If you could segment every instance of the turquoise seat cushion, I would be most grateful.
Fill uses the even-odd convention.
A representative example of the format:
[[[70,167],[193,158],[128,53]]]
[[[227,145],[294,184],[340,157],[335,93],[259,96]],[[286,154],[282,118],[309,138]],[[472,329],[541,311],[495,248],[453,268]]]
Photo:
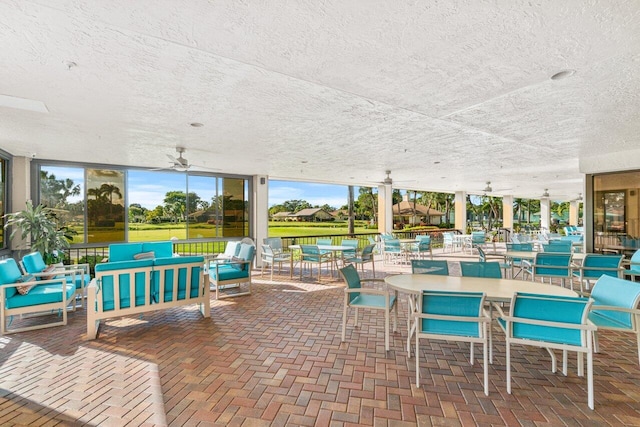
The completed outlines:
[[[86,274],[76,274],[75,277],[75,281],[74,286],[75,284],[76,289],[80,289],[84,286],[87,286],[91,279],[90,280],[90,275]],[[63,275],[66,279],[67,283],[72,283],[73,281],[73,275]]]
[[[0,260],[0,285],[5,284],[9,284],[18,282],[22,276],[21,272],[15,260],[11,258],[6,258],[8,259]],[[18,293],[14,285],[10,287],[5,287],[5,295],[7,299],[11,297]]]
[[[113,244],[109,245],[109,262],[116,262],[134,260],[134,255],[143,252],[143,243],[121,243],[119,244]]]
[[[160,242],[145,242],[142,244],[142,248],[141,252],[153,252],[156,258],[166,258],[173,257],[173,245],[171,241],[162,241]]]
[[[114,297],[114,284],[117,280],[116,275],[120,280],[119,290],[120,300],[120,308],[127,308],[131,307],[131,301],[130,288],[131,280],[135,280],[135,287],[134,292],[135,306],[145,305],[146,296],[150,291],[150,278],[146,277],[145,273],[141,272],[132,273],[131,269],[146,267],[153,267],[153,259],[144,259],[144,260],[112,262],[97,264],[95,268],[96,274],[101,273],[101,278],[100,291],[103,292],[103,311],[115,310]]]
[[[47,266],[44,261],[41,254],[38,252],[34,252],[23,256],[22,261],[23,265],[27,273],[39,273],[43,271]]]
[[[178,284],[178,295],[177,300],[184,300],[186,297],[187,281],[187,264],[197,263],[199,265],[191,267],[191,278],[189,286],[189,294],[191,298],[199,296],[200,276],[204,263],[204,257],[200,256],[186,256],[184,257],[177,257],[159,258],[154,261],[154,267],[167,266],[177,266],[184,265],[183,267],[179,267],[177,276]],[[174,300],[173,293],[173,287],[176,279],[175,270],[164,270],[164,281],[165,285],[164,294],[164,298],[160,301],[160,277],[161,271],[156,271],[155,267],[152,276],[152,295],[154,302],[170,302]]]
[[[53,282],[35,286],[25,295],[16,294],[8,299],[7,297],[6,306],[8,309],[32,306],[51,303],[62,302],[63,294],[62,289],[63,281],[55,283]],[[64,293],[65,301],[71,298],[75,291],[75,287],[71,284],[64,283]]]
[[[242,270],[233,267],[229,264],[219,264],[216,271],[216,266],[212,265],[209,272],[211,278],[216,281],[223,281],[235,279],[240,279],[249,277],[249,273],[248,269]]]

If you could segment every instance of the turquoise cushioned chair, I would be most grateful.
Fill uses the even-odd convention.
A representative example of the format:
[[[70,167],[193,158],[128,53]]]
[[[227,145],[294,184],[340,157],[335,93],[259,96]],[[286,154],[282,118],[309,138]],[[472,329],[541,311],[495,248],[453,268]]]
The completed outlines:
[[[596,281],[603,275],[622,278],[622,269],[621,265],[624,257],[623,255],[586,254],[580,266],[572,273],[574,277],[579,279],[580,285],[580,290],[583,294],[585,287],[588,291],[590,288],[591,281]]]
[[[359,256],[355,256],[350,258],[346,258],[344,261],[347,263],[355,264],[356,266],[361,265],[361,271],[364,272],[364,265],[371,262],[372,268],[372,274],[375,279],[375,263],[374,250],[377,244],[369,244],[363,249]]]
[[[77,296],[83,299],[85,294],[85,288],[89,283],[91,279],[89,272],[89,264],[77,264],[75,265],[67,265],[60,267],[56,267],[56,274],[59,278],[64,276],[67,283],[74,284]],[[34,252],[24,256],[21,261],[23,267],[26,273],[37,276],[39,280],[50,273],[43,272],[47,267],[40,252]]]
[[[33,276],[23,276],[15,260],[11,258],[0,260],[0,335],[17,332],[39,329],[67,324],[67,308],[72,302],[75,295],[75,285],[66,282],[64,278],[60,279],[33,281],[34,286],[24,295],[17,291],[16,286],[22,285]],[[61,321],[46,323],[39,323],[34,325],[9,329],[15,315],[42,313],[47,311],[56,312],[63,317]]]
[[[464,261],[460,261],[461,271],[463,277],[493,278],[502,278],[501,266],[499,262],[484,262]]]
[[[543,253],[537,253],[535,258],[534,263],[528,271],[532,276],[532,280],[534,281],[539,277],[543,283],[545,278],[549,278],[549,283],[551,283],[553,278],[560,279],[562,286],[564,287],[568,278],[572,290],[573,288],[571,261],[571,253]]]
[[[227,297],[233,297],[247,295],[251,295],[251,270],[255,254],[255,247],[251,244],[245,243],[241,243],[237,258],[224,263],[213,261],[209,264],[208,271],[211,289],[216,291],[216,299]],[[229,287],[237,288],[243,283],[248,283],[248,290],[243,292],[237,292],[226,295],[220,295],[220,289],[225,289]]]
[[[384,279],[361,279],[357,271],[353,265],[347,265],[339,270],[347,286],[344,293],[344,302],[342,322],[342,332],[341,341],[345,343],[346,335],[346,328],[348,312],[349,307],[355,309],[355,326],[358,327],[358,309],[370,309],[384,311],[385,321],[384,339],[386,352],[390,350],[390,313],[393,309],[394,315],[394,333],[397,328],[397,291],[392,294],[386,289],[364,288],[361,282],[376,282],[384,284]]]
[[[488,396],[488,350],[490,339],[490,330],[488,326],[491,320],[490,316],[483,308],[485,297],[484,293],[468,292],[451,292],[423,291],[419,303],[419,311],[414,315],[417,327],[416,336],[416,386],[420,388],[420,356],[419,351],[421,339],[432,339],[459,342],[470,342],[470,363],[474,364],[474,344],[479,343],[483,344],[484,376],[484,393]]]
[[[313,276],[313,265],[316,264],[318,268],[318,282],[321,281],[322,264],[326,264],[331,268],[333,260],[330,252],[326,252],[320,251],[317,245],[300,245],[301,251],[301,256],[300,261],[301,265],[300,270],[300,279],[302,279],[304,267],[303,269],[304,264],[308,264],[312,267],[310,269],[311,279]]]
[[[448,264],[446,260],[411,260],[412,274],[423,274],[442,275],[449,275]]]
[[[640,283],[633,282],[619,278],[603,275],[596,282],[591,293],[593,304],[588,318],[598,327],[598,331],[595,335],[595,351],[598,352],[598,343],[597,336],[601,330],[614,330],[622,332],[632,333],[636,336],[639,364],[640,362],[640,311],[638,307],[640,300]]]
[[[563,350],[563,375],[567,375],[567,351],[574,351],[578,353],[578,376],[584,376],[584,363],[583,354],[587,354],[587,371],[588,405],[590,409],[594,409],[593,384],[593,332],[597,329],[588,319],[588,315],[592,302],[589,298],[520,293],[515,293],[511,301],[509,315],[505,314],[499,305],[494,305],[500,315],[498,322],[505,333],[506,343],[506,366],[507,392],[511,395],[511,346],[515,344],[545,348],[551,357],[552,363],[552,372],[557,372],[557,362],[555,354],[552,349]]]

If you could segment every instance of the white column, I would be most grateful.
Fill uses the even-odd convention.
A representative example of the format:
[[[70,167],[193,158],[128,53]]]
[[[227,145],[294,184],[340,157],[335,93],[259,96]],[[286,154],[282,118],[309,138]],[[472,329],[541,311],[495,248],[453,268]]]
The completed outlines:
[[[513,222],[514,210],[513,206],[514,202],[514,197],[511,195],[504,195],[503,198],[503,228],[509,229],[513,233]]]
[[[31,191],[30,176],[31,157],[13,157],[12,162],[11,199],[11,212],[15,212],[20,211],[26,208],[26,201],[31,200],[30,189]],[[21,239],[19,233],[16,234],[8,247],[13,250],[25,249],[27,246],[27,242]]]
[[[381,233],[391,233],[393,230],[393,215],[392,210],[393,206],[392,191],[392,185],[385,184],[385,185],[378,186],[378,231]]]
[[[462,233],[466,233],[467,219],[467,207],[466,192],[462,191],[457,191],[459,192],[455,192],[454,206],[455,216],[455,228],[462,231]]]
[[[569,211],[569,225],[576,226],[579,224],[579,209],[580,201],[576,200],[572,200],[571,202],[570,200]]]
[[[269,216],[268,212],[269,208],[268,203],[268,176],[259,175],[253,177],[254,201],[253,205],[254,209],[253,215],[254,223],[252,228],[255,234],[256,252],[256,265],[260,267],[261,265],[261,244],[263,243],[263,239],[268,237],[268,226]]]
[[[550,208],[551,204],[551,199],[546,197],[540,200],[540,228],[549,231],[551,222]]]

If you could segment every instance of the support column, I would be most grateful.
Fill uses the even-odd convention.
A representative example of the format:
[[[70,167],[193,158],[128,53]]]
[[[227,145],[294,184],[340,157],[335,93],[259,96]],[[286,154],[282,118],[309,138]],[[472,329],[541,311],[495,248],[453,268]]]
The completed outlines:
[[[20,211],[26,208],[26,202],[31,199],[31,183],[30,174],[31,158],[25,157],[13,157],[12,162],[11,199],[10,212],[7,209],[7,213]],[[28,242],[22,239],[18,232],[8,246],[12,250],[26,249]]]
[[[579,222],[579,211],[580,201],[576,200],[572,200],[570,203],[569,208],[569,225],[576,226],[578,226]]]
[[[549,198],[542,198],[540,201],[540,226],[542,230],[550,231],[551,217],[550,213],[551,199]]]
[[[393,229],[393,215],[392,211],[393,207],[392,190],[392,186],[388,184],[378,186],[378,231],[381,233],[392,233]]]
[[[261,175],[253,177],[254,201],[253,205],[254,209],[253,216],[253,227],[256,246],[256,264],[259,268],[261,265],[261,244],[263,243],[263,239],[268,237],[269,206],[268,205],[268,177]]]
[[[513,233],[513,222],[514,210],[513,206],[514,202],[514,197],[511,195],[504,195],[503,198],[503,228],[509,229]]]
[[[464,233],[466,233],[467,219],[467,209],[466,192],[462,191],[455,192],[454,210],[455,214],[455,228],[462,231]]]

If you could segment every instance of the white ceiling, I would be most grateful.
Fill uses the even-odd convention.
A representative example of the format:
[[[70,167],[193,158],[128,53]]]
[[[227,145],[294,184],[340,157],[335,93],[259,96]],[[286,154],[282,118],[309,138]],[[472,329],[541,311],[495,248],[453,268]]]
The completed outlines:
[[[363,185],[380,182],[389,168],[398,188],[438,191],[481,191],[490,180],[495,193],[538,198],[547,187],[553,198],[575,198],[583,189],[583,173],[640,167],[640,1],[582,0],[546,1],[378,1],[126,0],[0,0],[0,95],[44,102],[49,113],[0,106],[0,147],[13,154],[40,158],[148,167],[165,167],[176,146],[186,146],[185,157],[192,163],[236,174],[267,175],[272,178]],[[558,81],[549,78],[563,69],[577,70],[573,76]],[[191,122],[202,122],[203,128],[190,127]]]

